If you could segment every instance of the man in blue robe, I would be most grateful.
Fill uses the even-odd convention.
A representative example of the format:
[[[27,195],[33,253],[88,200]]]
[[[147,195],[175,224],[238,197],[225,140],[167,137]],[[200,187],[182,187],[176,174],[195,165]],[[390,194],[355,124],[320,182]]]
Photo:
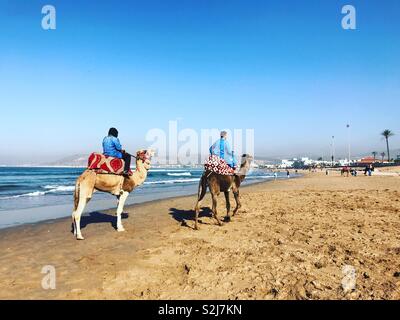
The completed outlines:
[[[226,131],[222,131],[220,135],[220,139],[215,142],[210,148],[210,154],[215,155],[225,160],[225,161],[230,167],[235,169],[237,165],[237,162],[235,157],[226,138],[227,137],[227,133]]]

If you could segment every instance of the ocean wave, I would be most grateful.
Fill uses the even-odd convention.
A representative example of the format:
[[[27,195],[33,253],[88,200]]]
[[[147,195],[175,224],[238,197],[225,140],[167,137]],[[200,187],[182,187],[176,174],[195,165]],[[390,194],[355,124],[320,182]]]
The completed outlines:
[[[189,179],[182,179],[164,180],[154,181],[144,182],[145,185],[160,184],[170,184],[181,183],[198,182],[199,180],[199,178],[193,178]]]
[[[174,173],[168,172],[167,175],[170,176],[191,176],[191,173],[189,172],[178,172]]]
[[[70,192],[74,191],[75,186],[67,186],[59,185],[61,186],[55,185],[47,185],[42,188],[47,189],[47,191],[36,191],[28,193],[15,195],[10,196],[0,197],[0,200],[13,199],[23,197],[32,197],[43,196],[50,193],[66,192]]]
[[[2,197],[0,198],[1,200],[12,199],[23,197],[32,197],[41,196],[46,194],[46,192],[40,191],[36,191],[34,192],[23,194],[10,196]]]
[[[149,170],[150,174],[152,172],[181,172],[186,170],[184,169],[151,169]]]
[[[246,176],[245,180],[246,178],[246,180],[251,179],[269,179],[274,178],[274,176],[268,175],[257,175],[259,176],[255,175],[253,176],[249,175],[251,176]]]
[[[75,187],[76,186],[66,186],[60,185],[62,186],[54,185],[47,185],[43,188],[48,189],[50,190],[46,192],[63,192],[74,191]]]
[[[5,184],[1,185],[0,186],[0,191],[9,191],[11,189],[19,189],[25,187],[22,185],[15,184],[11,184],[3,185]]]

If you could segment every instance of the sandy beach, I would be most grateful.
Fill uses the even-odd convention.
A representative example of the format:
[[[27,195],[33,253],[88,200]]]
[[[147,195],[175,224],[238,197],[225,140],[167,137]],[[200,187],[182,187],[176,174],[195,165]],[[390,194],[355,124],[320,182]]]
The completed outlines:
[[[0,230],[0,299],[400,299],[400,177],[396,175],[341,177],[337,171],[326,177],[325,172],[305,173],[301,178],[276,181],[244,187],[241,191],[243,208],[231,222],[218,227],[209,215],[210,195],[204,200],[199,231],[193,230],[193,216],[194,196],[180,197],[126,207],[123,221],[127,232],[117,233],[113,226],[116,217],[110,212],[94,212],[83,217],[82,224],[85,241],[76,241],[71,232],[70,219],[60,219],[37,224]],[[56,289],[44,290],[41,285],[43,275],[40,270],[47,265],[54,266],[56,271]],[[356,283],[354,290],[343,291],[344,266],[354,267]],[[219,216],[225,215],[223,194],[219,199]]]

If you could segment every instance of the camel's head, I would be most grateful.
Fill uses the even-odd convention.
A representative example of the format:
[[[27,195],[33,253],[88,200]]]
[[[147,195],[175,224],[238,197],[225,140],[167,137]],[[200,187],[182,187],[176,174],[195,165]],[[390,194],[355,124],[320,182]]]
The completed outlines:
[[[149,170],[150,168],[150,162],[151,158],[154,154],[154,151],[152,150],[139,150],[138,152],[137,150],[136,157],[137,161],[142,161],[143,164],[146,170]]]
[[[253,161],[253,157],[251,155],[247,154],[243,154],[241,160],[241,165],[239,170],[239,174],[242,175],[246,175],[250,169],[252,161]]]
[[[251,163],[253,160],[253,156],[252,156],[248,154],[243,154],[241,160],[241,164],[244,165],[246,163],[252,164]]]

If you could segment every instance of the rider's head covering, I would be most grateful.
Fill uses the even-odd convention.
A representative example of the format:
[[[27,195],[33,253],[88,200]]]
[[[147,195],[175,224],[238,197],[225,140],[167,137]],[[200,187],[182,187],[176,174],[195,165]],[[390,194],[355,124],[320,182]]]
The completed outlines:
[[[110,127],[108,134],[109,136],[113,136],[117,138],[118,136],[118,130],[116,128],[112,127],[111,129]]]
[[[221,138],[226,138],[227,134],[227,132],[225,131],[221,131],[221,132],[220,134]]]

